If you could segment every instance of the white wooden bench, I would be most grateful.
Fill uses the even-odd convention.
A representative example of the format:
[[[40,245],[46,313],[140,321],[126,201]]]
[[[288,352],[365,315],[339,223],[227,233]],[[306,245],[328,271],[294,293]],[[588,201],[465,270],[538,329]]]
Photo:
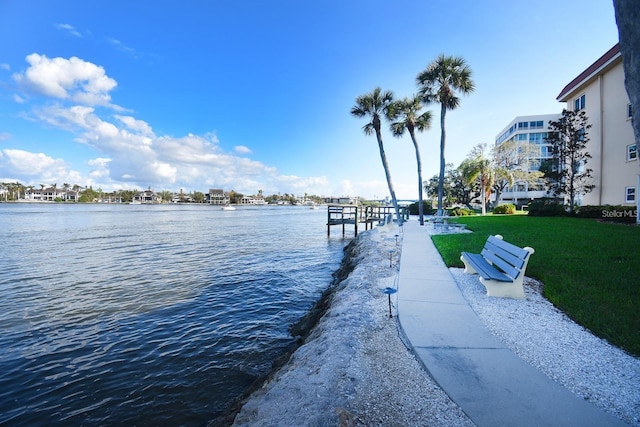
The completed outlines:
[[[533,248],[528,247],[522,248],[507,242],[499,235],[489,236],[480,254],[475,254],[463,251],[460,258],[465,266],[464,273],[479,274],[481,283],[486,287],[488,296],[524,299],[523,279],[530,256],[535,252]]]

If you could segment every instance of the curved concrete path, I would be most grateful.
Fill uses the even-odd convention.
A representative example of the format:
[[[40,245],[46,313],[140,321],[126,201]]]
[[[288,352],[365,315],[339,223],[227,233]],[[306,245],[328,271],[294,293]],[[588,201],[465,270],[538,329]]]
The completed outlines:
[[[622,426],[626,424],[572,393],[524,361],[495,338],[480,320],[463,297],[455,281],[436,249],[427,230],[431,225],[420,226],[417,220],[413,219],[404,225],[397,300],[399,321],[407,339],[429,373],[442,388],[478,426],[581,426]]]

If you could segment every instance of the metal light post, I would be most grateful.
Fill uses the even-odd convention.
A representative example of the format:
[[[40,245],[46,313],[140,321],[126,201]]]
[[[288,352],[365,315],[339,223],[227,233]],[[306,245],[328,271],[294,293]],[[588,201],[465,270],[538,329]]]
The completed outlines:
[[[392,318],[391,301],[390,297],[392,293],[393,294],[397,292],[397,290],[396,289],[388,287],[387,287],[383,289],[382,292],[388,295],[389,314],[389,318]]]

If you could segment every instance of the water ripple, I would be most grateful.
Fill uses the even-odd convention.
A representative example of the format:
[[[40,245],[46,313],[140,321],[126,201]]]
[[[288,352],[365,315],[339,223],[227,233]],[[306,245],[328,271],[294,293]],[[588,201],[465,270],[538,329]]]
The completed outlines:
[[[265,374],[282,350],[294,342],[287,329],[309,309],[329,282],[340,261],[343,240],[326,238],[325,213],[301,208],[238,209],[233,215],[208,206],[159,206],[37,205],[0,204],[0,238],[3,243],[3,255],[0,259],[0,348],[0,424],[95,425],[117,424],[138,425],[203,425],[261,375]]]

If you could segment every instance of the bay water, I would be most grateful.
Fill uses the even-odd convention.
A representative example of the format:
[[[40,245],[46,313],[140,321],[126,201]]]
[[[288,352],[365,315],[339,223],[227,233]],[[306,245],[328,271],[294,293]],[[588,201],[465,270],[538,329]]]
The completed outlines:
[[[202,426],[225,410],[229,402],[271,369],[272,362],[295,342],[288,328],[303,316],[331,283],[332,275],[342,260],[345,241],[337,230],[327,239],[325,209],[312,210],[304,207],[240,207],[234,212],[207,205],[129,205],[0,203],[0,425],[169,425]]]

